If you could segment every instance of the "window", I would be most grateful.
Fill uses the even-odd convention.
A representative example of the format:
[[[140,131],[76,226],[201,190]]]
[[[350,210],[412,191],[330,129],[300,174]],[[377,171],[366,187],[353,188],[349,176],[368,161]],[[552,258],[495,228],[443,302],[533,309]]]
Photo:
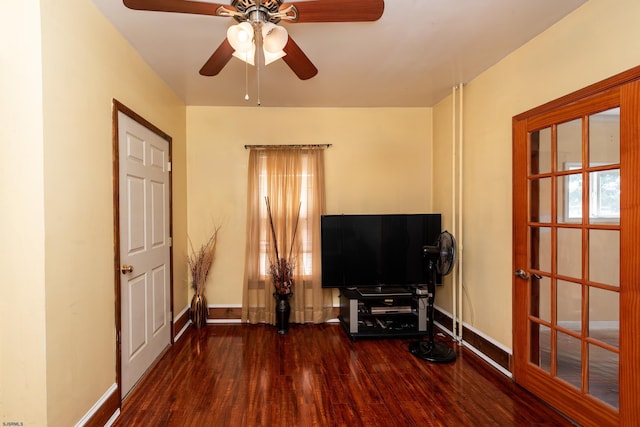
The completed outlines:
[[[302,153],[300,158],[301,164],[300,171],[294,172],[299,178],[300,200],[298,226],[296,233],[297,239],[300,243],[298,258],[296,265],[298,274],[305,276],[311,276],[313,272],[312,241],[312,232],[309,226],[309,209],[310,196],[313,192],[313,173],[309,165],[310,161],[309,155]],[[280,174],[285,182],[288,178],[288,170],[278,171],[269,171],[267,167],[267,158],[266,154],[260,157],[259,169],[259,199],[264,200],[269,196],[268,183],[274,174]],[[267,226],[260,229],[260,273],[268,276],[270,262],[268,254],[270,241],[270,230]],[[268,216],[266,203],[261,203],[260,208],[260,218],[268,225]],[[290,247],[291,242],[284,242],[279,247]]]
[[[589,216],[591,220],[602,221],[620,218],[620,169],[606,170],[588,172],[589,178]],[[582,219],[582,194],[583,190],[582,181],[583,173],[567,175],[567,182],[565,199],[566,203],[565,208],[565,213],[568,220],[573,221],[577,221]],[[580,169],[580,163],[566,163],[566,170],[576,170]],[[597,163],[590,166],[595,167],[599,166]]]
[[[319,265],[320,261],[320,219],[325,207],[324,180],[324,151],[322,146],[275,146],[271,148],[258,148],[250,150],[248,170],[247,209],[247,232],[243,297],[242,320],[251,323],[275,323],[273,289],[269,268],[274,256],[271,226],[265,200],[268,196],[280,256],[295,261],[294,290],[291,299],[291,321],[295,323],[313,322],[317,324],[333,317],[333,295],[330,289],[322,289]],[[295,244],[292,249],[291,239],[295,231]]]

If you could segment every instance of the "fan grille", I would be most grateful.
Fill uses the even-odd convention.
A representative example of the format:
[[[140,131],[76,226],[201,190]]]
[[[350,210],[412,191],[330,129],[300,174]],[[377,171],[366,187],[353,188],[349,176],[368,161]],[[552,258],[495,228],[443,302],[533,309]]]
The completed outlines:
[[[237,11],[242,13],[246,13],[258,7],[259,2],[259,8],[268,10],[271,13],[277,13],[282,3],[282,0],[264,0],[260,1],[252,0],[232,0],[231,6],[235,7]]]
[[[450,273],[455,263],[456,253],[456,245],[454,236],[445,230],[440,235],[438,239],[439,256],[436,265],[436,269],[438,273],[444,276]]]

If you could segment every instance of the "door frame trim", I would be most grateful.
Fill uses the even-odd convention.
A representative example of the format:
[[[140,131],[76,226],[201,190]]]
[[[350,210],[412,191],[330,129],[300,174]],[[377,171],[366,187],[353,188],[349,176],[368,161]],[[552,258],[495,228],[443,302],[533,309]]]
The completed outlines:
[[[640,65],[598,82],[556,99],[521,113],[513,117],[513,122],[522,121],[527,119],[556,109],[584,99],[589,97],[640,79]]]
[[[120,410],[123,398],[122,393],[122,365],[121,333],[122,327],[121,311],[120,234],[119,186],[120,182],[119,175],[119,132],[118,113],[122,113],[153,132],[168,142],[169,162],[172,158],[172,137],[119,101],[115,97],[112,101],[112,156],[113,178],[113,193],[114,221],[113,225],[114,235],[114,284],[115,302],[114,306],[115,312],[116,352],[116,382],[119,392]],[[173,244],[169,249],[169,260],[171,271],[169,281],[170,313],[170,345],[173,345],[175,333],[173,326],[174,309],[173,305]],[[172,184],[172,173],[169,172],[169,235],[173,236]]]
[[[517,159],[527,156],[527,147],[523,144],[518,144],[520,135],[526,131],[527,121],[534,118],[588,99],[594,96],[600,96],[608,91],[620,88],[620,102],[633,96],[637,97],[640,93],[638,86],[640,79],[640,65],[606,79],[512,117],[513,183],[512,193],[513,201],[517,200],[517,195],[527,191],[527,182],[516,170]],[[621,361],[619,369],[620,385],[620,398],[617,422],[623,425],[631,424],[640,415],[640,411],[629,389],[640,380],[640,374],[634,368],[640,361],[640,345],[629,340],[625,354],[633,353],[633,360]],[[526,248],[527,237],[519,218],[515,214],[514,205],[513,220],[513,245],[512,272],[516,269],[516,260]],[[637,313],[637,307],[640,300],[640,290],[637,285],[634,289],[621,288],[621,294],[626,293],[626,300],[621,300],[620,305],[621,318],[624,312],[628,316],[633,313]],[[515,343],[517,334],[527,333],[516,322],[516,313],[527,311],[526,303],[517,306],[516,291],[518,280],[515,276],[512,280],[512,309],[514,314],[512,318],[512,329]],[[635,315],[621,322],[620,339],[631,340],[634,331],[640,330],[640,316]],[[633,164],[628,164],[625,170],[629,170],[631,182],[638,182],[640,175],[640,143],[633,146],[633,153],[627,153],[632,159]],[[516,345],[514,345],[514,366],[512,371],[516,382],[524,377],[523,368],[518,365],[520,355],[516,354]],[[637,251],[637,242],[625,241],[624,247],[621,239],[621,252],[633,250]],[[639,236],[638,222],[635,220],[630,223],[628,232],[633,235],[630,240]],[[637,186],[628,191],[635,193],[634,200],[640,199],[640,190]],[[621,139],[624,132],[631,132],[622,120],[621,125]],[[640,118],[640,111],[633,111],[625,114]],[[603,416],[603,422],[613,421],[607,416]],[[580,419],[581,414],[577,413],[568,414]],[[630,139],[637,140],[637,129],[634,134]],[[625,89],[633,83],[634,89]],[[621,265],[621,278],[623,273]],[[639,273],[634,273],[637,278]]]

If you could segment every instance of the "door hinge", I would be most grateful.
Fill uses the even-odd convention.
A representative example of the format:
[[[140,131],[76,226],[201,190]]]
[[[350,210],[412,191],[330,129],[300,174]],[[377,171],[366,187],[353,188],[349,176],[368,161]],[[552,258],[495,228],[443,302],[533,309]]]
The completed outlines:
[[[168,243],[169,247],[172,247],[172,237],[170,237],[172,236],[168,237]]]
[[[171,172],[172,170],[172,162],[168,162],[167,164],[167,168],[168,172]]]

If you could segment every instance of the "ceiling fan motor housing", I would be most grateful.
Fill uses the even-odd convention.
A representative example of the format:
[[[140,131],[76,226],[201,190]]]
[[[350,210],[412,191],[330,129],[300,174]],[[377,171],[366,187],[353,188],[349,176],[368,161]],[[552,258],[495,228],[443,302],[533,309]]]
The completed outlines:
[[[235,15],[234,19],[239,22],[248,21],[253,23],[260,22],[267,22],[278,23],[281,19],[278,13],[283,0],[233,0],[231,4],[237,11],[241,15]]]

